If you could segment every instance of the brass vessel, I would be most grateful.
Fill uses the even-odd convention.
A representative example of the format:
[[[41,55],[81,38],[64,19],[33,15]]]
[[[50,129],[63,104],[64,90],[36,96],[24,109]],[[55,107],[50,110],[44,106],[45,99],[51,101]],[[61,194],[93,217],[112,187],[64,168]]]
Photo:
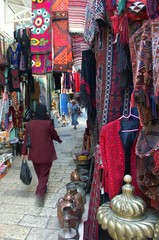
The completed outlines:
[[[107,230],[110,236],[115,240],[132,240],[136,239],[141,240],[146,240],[150,238],[153,239],[154,235],[155,224],[159,218],[159,216],[156,210],[147,209],[146,204],[140,197],[134,196],[134,188],[131,184],[132,179],[130,175],[126,175],[123,180],[127,183],[122,187],[122,194],[118,195],[112,199],[110,203],[103,204],[98,208],[97,215],[97,219],[99,224],[101,224],[102,229]]]

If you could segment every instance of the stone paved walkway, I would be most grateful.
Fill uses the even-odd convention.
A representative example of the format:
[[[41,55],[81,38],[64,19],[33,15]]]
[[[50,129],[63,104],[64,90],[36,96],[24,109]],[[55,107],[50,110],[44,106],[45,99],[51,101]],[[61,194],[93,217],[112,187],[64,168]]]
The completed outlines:
[[[59,128],[56,129],[63,141],[62,145],[55,142],[55,147],[57,152],[58,160],[54,162],[51,171],[49,180],[48,191],[46,195],[45,206],[42,208],[36,206],[34,192],[36,187],[37,179],[31,161],[29,163],[33,177],[31,185],[27,186],[20,181],[19,176],[21,161],[21,157],[14,157],[13,164],[8,173],[4,178],[0,180],[0,240],[57,240],[60,227],[57,218],[57,210],[56,205],[60,197],[63,197],[66,192],[66,185],[70,180],[70,174],[75,168],[75,166],[72,155],[81,151],[83,140],[83,135],[86,125],[86,118],[82,116],[79,119],[79,125],[77,130],[74,130],[71,125]]]

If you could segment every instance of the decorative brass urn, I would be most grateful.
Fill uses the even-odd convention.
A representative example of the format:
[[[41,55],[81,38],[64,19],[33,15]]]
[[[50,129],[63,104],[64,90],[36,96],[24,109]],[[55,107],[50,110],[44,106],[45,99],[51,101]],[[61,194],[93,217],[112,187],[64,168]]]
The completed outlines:
[[[159,218],[159,216],[156,210],[151,210],[147,208],[145,203],[140,197],[134,196],[134,187],[130,184],[132,180],[131,175],[127,175],[123,178],[126,183],[122,188],[122,194],[118,195],[112,199],[110,203],[102,204],[98,209],[97,214],[97,218],[98,222],[104,230],[108,230],[110,236],[115,240],[142,240],[153,239],[154,235],[155,227],[156,223]]]

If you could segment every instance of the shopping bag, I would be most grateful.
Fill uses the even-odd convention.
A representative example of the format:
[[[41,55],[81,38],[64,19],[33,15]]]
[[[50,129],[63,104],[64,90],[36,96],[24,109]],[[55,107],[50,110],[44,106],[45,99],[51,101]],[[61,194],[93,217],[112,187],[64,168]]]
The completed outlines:
[[[27,160],[22,160],[21,168],[20,173],[20,178],[22,182],[26,185],[30,185],[30,184],[32,180],[32,175],[29,168]]]

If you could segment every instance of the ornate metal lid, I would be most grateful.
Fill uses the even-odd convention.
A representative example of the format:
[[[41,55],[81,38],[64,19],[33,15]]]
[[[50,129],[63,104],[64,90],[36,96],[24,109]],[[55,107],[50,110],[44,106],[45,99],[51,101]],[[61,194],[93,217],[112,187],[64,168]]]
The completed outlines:
[[[146,204],[140,197],[136,196],[134,196],[134,188],[131,184],[132,180],[132,178],[129,174],[124,177],[124,181],[127,183],[122,187],[122,194],[115,196],[112,200],[110,204],[113,214],[121,218],[133,220],[140,220],[145,218],[146,216],[146,211],[147,209]]]
[[[147,209],[145,202],[141,198],[134,195],[134,188],[131,184],[132,179],[130,175],[126,175],[123,180],[127,183],[122,187],[122,194],[118,195],[112,199],[112,201],[102,205],[98,208],[97,213],[97,219],[99,224],[101,224],[102,229],[107,230],[112,239],[117,240],[121,239],[125,240],[144,239],[152,239],[157,240],[159,236],[159,228],[158,224],[156,224],[159,218],[159,215],[156,210],[152,209]]]

